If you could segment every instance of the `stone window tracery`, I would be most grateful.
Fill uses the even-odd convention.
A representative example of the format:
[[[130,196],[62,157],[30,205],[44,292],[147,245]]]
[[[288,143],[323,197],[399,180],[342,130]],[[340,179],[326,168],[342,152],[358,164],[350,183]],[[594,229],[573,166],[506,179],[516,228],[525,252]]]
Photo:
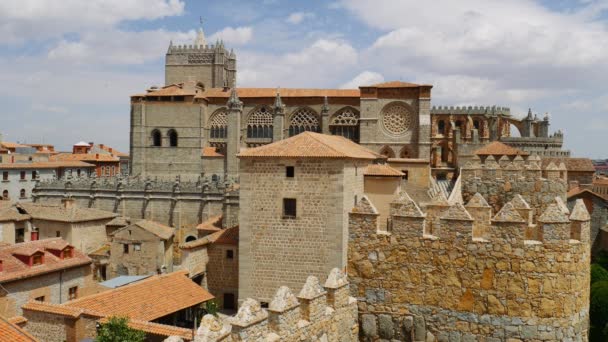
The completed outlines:
[[[219,110],[214,113],[211,117],[209,126],[210,130],[210,138],[215,139],[225,139],[227,136],[227,114],[226,110]]]
[[[359,113],[351,108],[346,108],[341,110],[335,114],[332,118],[330,122],[330,130],[331,134],[335,135],[339,135],[357,142],[359,141]]]
[[[314,111],[309,108],[300,108],[291,116],[289,128],[289,137],[294,136],[305,131],[320,132],[320,127],[318,117]]]
[[[273,138],[273,117],[271,111],[268,107],[262,107],[257,109],[249,115],[247,122],[247,138]]]
[[[413,116],[410,110],[406,105],[399,103],[394,103],[386,107],[383,112],[382,119],[384,129],[391,134],[396,135],[401,135],[407,132],[411,127],[413,123]]]

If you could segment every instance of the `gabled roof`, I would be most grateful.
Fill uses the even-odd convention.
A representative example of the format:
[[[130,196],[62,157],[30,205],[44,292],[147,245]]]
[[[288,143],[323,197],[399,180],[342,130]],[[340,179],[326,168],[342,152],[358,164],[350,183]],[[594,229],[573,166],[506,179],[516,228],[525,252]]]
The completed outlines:
[[[370,86],[360,86],[363,88],[367,87],[382,88],[417,88],[423,86],[432,86],[430,85],[418,84],[406,82],[398,81],[388,81],[386,82],[385,82],[374,84]]]
[[[54,155],[49,158],[50,161],[72,161],[105,162],[118,162],[119,158],[110,154],[102,153],[82,153],[78,154],[68,153],[60,153],[55,155]]]
[[[490,208],[490,206],[483,196],[479,193],[477,192],[469,201],[465,206],[465,207],[470,208]]]
[[[204,147],[202,151],[202,156],[205,157],[223,157],[225,156],[217,152],[217,148],[215,147]]]
[[[604,201],[608,201],[608,196],[602,195],[599,194],[589,189],[585,189],[580,187],[576,187],[571,189],[567,192],[567,199],[569,200],[580,195],[584,195],[587,194],[591,196],[596,197]]]
[[[173,84],[165,86],[157,90],[153,90],[144,95],[149,96],[192,96],[196,94],[196,90],[194,87],[190,87],[190,89],[184,89],[184,83],[180,83],[178,84]]]
[[[359,89],[313,89],[291,88],[281,88],[279,91],[281,98],[300,97],[317,97],[321,98],[326,96],[332,98],[339,97],[356,98],[360,97],[360,93]],[[275,98],[277,93],[277,88],[237,88],[239,98]],[[212,88],[200,93],[195,97],[214,98],[227,98],[230,96],[231,88]]]
[[[513,204],[510,202],[503,206],[500,210],[492,219],[493,222],[503,222],[520,223],[524,223],[526,222],[523,218],[515,208]]]
[[[170,239],[175,233],[175,229],[153,221],[145,220],[140,220],[126,227],[120,229],[119,232],[125,229],[129,229],[130,227],[135,226],[139,227],[155,235],[164,240]]]
[[[565,163],[567,171],[572,171],[595,172],[596,170],[591,159],[587,158],[569,158],[565,157],[563,158],[542,158],[542,165],[541,163],[543,169],[547,168],[550,163],[553,163],[558,166],[561,162]]]
[[[239,237],[239,226],[223,229],[199,239],[182,244],[179,248],[188,249],[203,246],[209,244],[219,244],[234,245],[238,245]]]
[[[87,163],[80,161],[61,160],[57,161],[51,161],[47,162],[43,161],[38,162],[10,163],[0,163],[0,170],[5,169],[45,169],[68,168],[91,168],[95,167],[95,165]]]
[[[47,251],[47,248],[52,249],[65,248],[68,244],[61,238],[48,239],[26,242],[5,246],[0,246],[0,258],[3,264],[3,270],[0,274],[0,282],[3,283],[36,276],[65,269],[82,266],[90,264],[92,260],[77,249],[74,249],[74,253],[72,258],[61,259],[53,254]],[[28,256],[40,251],[45,254],[43,265],[29,266],[15,256],[15,254]]]
[[[107,219],[111,219],[119,215],[114,213],[91,208],[83,208],[75,206],[69,209],[59,205],[47,205],[35,203],[24,202],[16,205],[22,209],[34,219],[63,222],[81,222]]]
[[[214,216],[209,218],[205,221],[199,224],[196,228],[199,230],[207,232],[214,232],[218,231],[222,229],[222,215],[217,215],[219,216]]]
[[[23,214],[19,212],[15,206],[8,206],[6,207],[0,207],[0,222],[4,222],[9,221],[16,222],[25,221],[31,219],[31,216],[27,214]]]
[[[215,297],[187,277],[187,272],[179,271],[168,274],[155,275],[143,280],[127,285],[67,302],[63,306],[74,309],[81,309],[98,313],[104,316],[116,315],[129,317],[136,320],[151,321],[192,306],[198,305]]]
[[[392,167],[387,164],[369,164],[364,172],[364,176],[372,176],[393,177],[403,177],[404,173]]]
[[[15,324],[12,323],[0,316],[0,342],[38,342],[38,340],[30,334]]]
[[[529,153],[512,147],[498,141],[495,141],[475,151],[474,154],[479,155],[499,155],[514,156],[521,155],[525,156],[529,155]]]
[[[292,158],[322,158],[345,159],[362,159],[373,160],[385,157],[361,146],[346,138],[339,136],[328,135],[311,132],[303,132],[295,136],[266,145],[241,151],[238,155],[239,158],[273,158],[277,157]]]

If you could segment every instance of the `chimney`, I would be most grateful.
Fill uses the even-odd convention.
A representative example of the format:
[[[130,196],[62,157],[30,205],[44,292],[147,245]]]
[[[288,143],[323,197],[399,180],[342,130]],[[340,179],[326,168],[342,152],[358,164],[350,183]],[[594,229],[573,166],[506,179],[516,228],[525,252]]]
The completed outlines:
[[[99,146],[102,150],[104,148],[104,144],[99,144]]]
[[[61,199],[61,202],[64,208],[69,210],[75,207],[75,201],[73,198],[69,197]]]
[[[99,153],[96,153],[95,155],[95,159],[99,159]]]

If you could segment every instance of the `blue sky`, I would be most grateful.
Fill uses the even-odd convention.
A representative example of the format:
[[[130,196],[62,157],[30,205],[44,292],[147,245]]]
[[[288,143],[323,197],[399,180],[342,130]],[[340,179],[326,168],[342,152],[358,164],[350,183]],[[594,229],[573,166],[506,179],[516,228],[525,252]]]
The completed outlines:
[[[210,42],[220,38],[237,52],[239,67],[238,84],[242,86],[280,87],[351,87],[387,80],[400,80],[433,84],[433,105],[498,105],[511,107],[513,115],[523,115],[529,107],[538,115],[551,114],[552,130],[563,129],[566,136],[566,146],[577,156],[606,157],[605,144],[608,127],[608,37],[607,0],[509,0],[437,0],[424,2],[409,0],[337,0],[333,1],[243,0],[204,1],[160,0],[61,0],[5,0],[0,3],[0,132],[10,141],[55,143],[62,150],[81,140],[102,142],[128,152],[129,112],[129,95],[162,83],[164,57],[169,41],[191,43],[202,15],[206,37]]]

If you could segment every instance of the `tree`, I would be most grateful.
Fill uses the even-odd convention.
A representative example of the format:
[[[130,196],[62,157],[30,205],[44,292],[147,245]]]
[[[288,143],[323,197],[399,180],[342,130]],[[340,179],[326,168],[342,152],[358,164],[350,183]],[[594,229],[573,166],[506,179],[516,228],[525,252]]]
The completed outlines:
[[[96,342],[144,342],[146,336],[144,332],[130,328],[128,325],[129,317],[121,317],[113,316],[109,318],[107,323],[102,324],[98,331]]]
[[[601,329],[607,325],[608,321],[608,281],[596,281],[591,287],[590,310],[590,318],[593,325]]]
[[[608,281],[608,271],[601,266],[601,265],[597,264],[593,263],[595,264],[591,264],[591,284],[593,284],[599,281]]]

